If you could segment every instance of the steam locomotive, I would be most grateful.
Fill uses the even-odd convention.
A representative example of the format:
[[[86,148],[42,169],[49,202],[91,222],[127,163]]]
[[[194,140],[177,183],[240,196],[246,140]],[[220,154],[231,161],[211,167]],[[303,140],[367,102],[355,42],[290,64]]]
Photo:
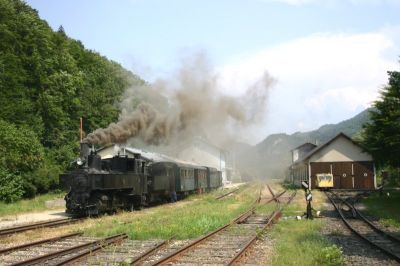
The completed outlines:
[[[119,209],[132,210],[141,208],[150,204],[169,200],[174,201],[196,191],[208,191],[222,186],[222,173],[215,168],[187,163],[170,159],[149,160],[142,157],[140,153],[135,153],[133,158],[119,154],[111,158],[103,159],[86,143],[81,143],[80,157],[73,164],[73,168],[60,176],[60,184],[68,192],[65,197],[66,205],[66,212],[76,216],[92,216],[104,213],[111,213]]]

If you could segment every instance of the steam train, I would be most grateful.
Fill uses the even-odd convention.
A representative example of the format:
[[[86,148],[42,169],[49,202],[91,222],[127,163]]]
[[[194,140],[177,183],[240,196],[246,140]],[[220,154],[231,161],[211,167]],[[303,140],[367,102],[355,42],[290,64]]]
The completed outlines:
[[[60,184],[67,192],[65,197],[66,205],[66,212],[76,216],[92,216],[104,213],[114,212],[118,209],[133,210],[154,203],[166,201],[174,201],[196,191],[208,191],[222,186],[222,173],[215,168],[177,161],[172,159],[150,160],[142,157],[140,153],[135,153],[133,158],[119,154],[110,158],[103,159],[86,143],[81,143],[80,157],[74,163],[70,170],[60,176]]]

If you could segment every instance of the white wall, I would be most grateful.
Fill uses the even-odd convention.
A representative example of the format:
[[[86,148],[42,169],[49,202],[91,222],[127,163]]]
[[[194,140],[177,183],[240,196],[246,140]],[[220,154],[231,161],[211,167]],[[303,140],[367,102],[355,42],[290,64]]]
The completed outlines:
[[[293,150],[292,155],[292,162],[294,162],[298,160],[299,158],[299,150],[297,149],[295,150]]]

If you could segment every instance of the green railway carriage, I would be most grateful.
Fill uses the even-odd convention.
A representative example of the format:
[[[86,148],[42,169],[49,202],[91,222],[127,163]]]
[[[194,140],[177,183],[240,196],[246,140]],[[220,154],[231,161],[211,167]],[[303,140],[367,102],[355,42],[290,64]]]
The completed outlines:
[[[222,173],[215,168],[210,167],[206,167],[207,169],[207,188],[210,189],[215,189],[222,186]]]

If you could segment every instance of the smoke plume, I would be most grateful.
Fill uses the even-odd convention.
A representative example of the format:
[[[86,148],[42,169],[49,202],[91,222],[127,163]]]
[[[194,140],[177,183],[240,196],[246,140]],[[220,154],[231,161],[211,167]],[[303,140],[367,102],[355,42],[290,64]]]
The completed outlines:
[[[220,144],[228,139],[236,137],[236,132],[242,132],[246,126],[253,125],[261,120],[266,108],[269,90],[274,80],[266,73],[239,97],[234,97],[222,92],[221,86],[218,79],[218,74],[213,71],[205,56],[197,55],[183,65],[172,79],[159,79],[152,84],[139,87],[133,87],[127,90],[120,105],[121,110],[119,121],[111,124],[106,128],[100,128],[89,134],[85,140],[91,144],[104,145],[115,143],[125,143],[132,140],[141,142],[147,145],[165,146],[184,141],[196,136],[202,136],[216,144]]]

